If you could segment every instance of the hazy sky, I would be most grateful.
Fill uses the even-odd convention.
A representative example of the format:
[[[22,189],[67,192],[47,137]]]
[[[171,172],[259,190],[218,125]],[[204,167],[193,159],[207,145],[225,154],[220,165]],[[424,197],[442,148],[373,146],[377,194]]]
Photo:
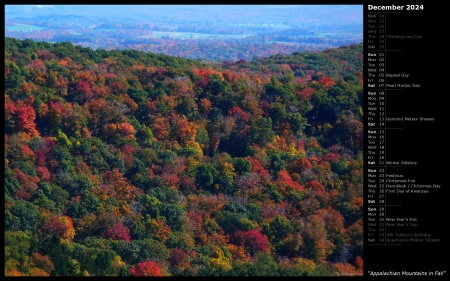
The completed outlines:
[[[272,24],[281,22],[295,24],[335,24],[339,25],[346,24],[362,24],[363,14],[363,5],[357,5],[5,5],[5,19],[9,21],[15,18],[33,18],[45,16],[70,15],[90,18],[93,22],[113,18],[139,22],[158,21],[172,21],[176,22],[185,21],[200,21],[231,23],[244,22],[248,21]]]

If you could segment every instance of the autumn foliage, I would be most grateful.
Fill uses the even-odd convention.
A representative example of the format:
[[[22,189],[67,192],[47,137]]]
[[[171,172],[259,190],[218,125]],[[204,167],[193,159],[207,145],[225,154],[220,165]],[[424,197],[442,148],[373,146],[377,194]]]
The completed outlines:
[[[138,263],[134,268],[133,266],[130,270],[130,274],[133,276],[155,276],[153,277],[163,276],[160,271],[160,269],[157,263],[153,261],[144,261],[146,262]]]
[[[69,240],[69,241],[73,239],[75,235],[75,231],[73,225],[72,219],[70,217],[66,216],[59,216],[55,215],[43,225],[41,231],[44,235],[54,235],[60,238],[65,240]]]
[[[105,234],[105,236],[107,239],[118,240],[130,241],[131,237],[130,237],[128,228],[127,228],[120,223],[115,223],[112,228],[107,230]]]
[[[249,251],[253,253],[257,251],[269,251],[267,238],[262,234],[256,230],[251,229],[253,230],[243,231],[238,231],[233,235],[232,240],[236,245],[243,246]]]
[[[94,50],[66,43],[49,43],[5,38],[5,171],[4,176],[5,274],[9,276],[228,276],[265,274],[277,276],[335,274],[361,274],[363,265],[363,166],[361,160],[362,105],[360,80],[362,45],[353,45],[310,54],[280,55],[248,61],[212,63],[131,50]]]

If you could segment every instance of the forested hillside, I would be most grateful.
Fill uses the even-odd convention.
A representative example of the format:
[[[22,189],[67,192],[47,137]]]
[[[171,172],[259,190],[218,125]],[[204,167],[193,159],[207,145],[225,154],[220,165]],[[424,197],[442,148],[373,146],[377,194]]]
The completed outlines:
[[[362,275],[363,226],[362,221],[363,188],[362,149],[362,45],[353,45],[325,51],[277,55],[264,59],[217,64],[207,64],[192,60],[131,50],[95,51],[68,43],[47,43],[5,38],[5,276],[254,276]]]

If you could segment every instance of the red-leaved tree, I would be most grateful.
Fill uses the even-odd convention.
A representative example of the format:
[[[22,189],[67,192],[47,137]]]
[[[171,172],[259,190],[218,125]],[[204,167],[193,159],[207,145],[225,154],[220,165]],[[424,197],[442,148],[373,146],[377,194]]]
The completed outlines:
[[[121,223],[115,223],[112,228],[107,230],[105,235],[107,239],[118,240],[123,240],[128,242],[132,239],[131,238],[129,234],[129,229],[126,227]]]
[[[240,246],[244,246],[244,248],[252,253],[256,253],[258,251],[264,251],[269,252],[267,237],[262,234],[258,231],[253,229],[246,231],[236,231],[232,237],[231,241],[236,245]]]
[[[23,101],[19,100],[20,101],[16,102],[15,109],[15,129],[18,131],[23,131],[30,135],[32,137],[40,135],[36,128],[35,120],[36,118],[36,114],[32,106],[26,105]]]
[[[44,235],[55,235],[60,238],[64,240],[70,241],[74,238],[75,234],[75,230],[74,229],[72,220],[70,217],[62,215],[63,216],[53,215],[51,219],[49,220],[42,226],[41,231]]]
[[[130,270],[130,274],[133,276],[163,276],[160,271],[160,268],[156,262],[152,261],[144,261],[146,262],[138,263],[134,268],[133,266]]]
[[[185,252],[181,249],[176,248],[170,250],[170,261],[172,266],[177,266],[181,264],[186,260],[186,256]]]
[[[281,170],[278,175],[278,177],[274,184],[276,184],[278,188],[283,194],[288,192],[289,191],[294,190],[298,191],[299,190],[304,190],[304,188],[298,183],[294,181],[293,180],[287,171],[283,170]]]

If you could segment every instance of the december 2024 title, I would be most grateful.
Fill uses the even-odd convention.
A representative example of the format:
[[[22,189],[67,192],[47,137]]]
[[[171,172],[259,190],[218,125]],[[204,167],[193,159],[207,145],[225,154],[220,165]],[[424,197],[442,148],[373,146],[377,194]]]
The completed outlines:
[[[392,5],[384,6],[368,5],[368,10],[371,11],[389,11],[416,10],[424,10],[424,5],[410,5],[406,4],[408,5]]]

